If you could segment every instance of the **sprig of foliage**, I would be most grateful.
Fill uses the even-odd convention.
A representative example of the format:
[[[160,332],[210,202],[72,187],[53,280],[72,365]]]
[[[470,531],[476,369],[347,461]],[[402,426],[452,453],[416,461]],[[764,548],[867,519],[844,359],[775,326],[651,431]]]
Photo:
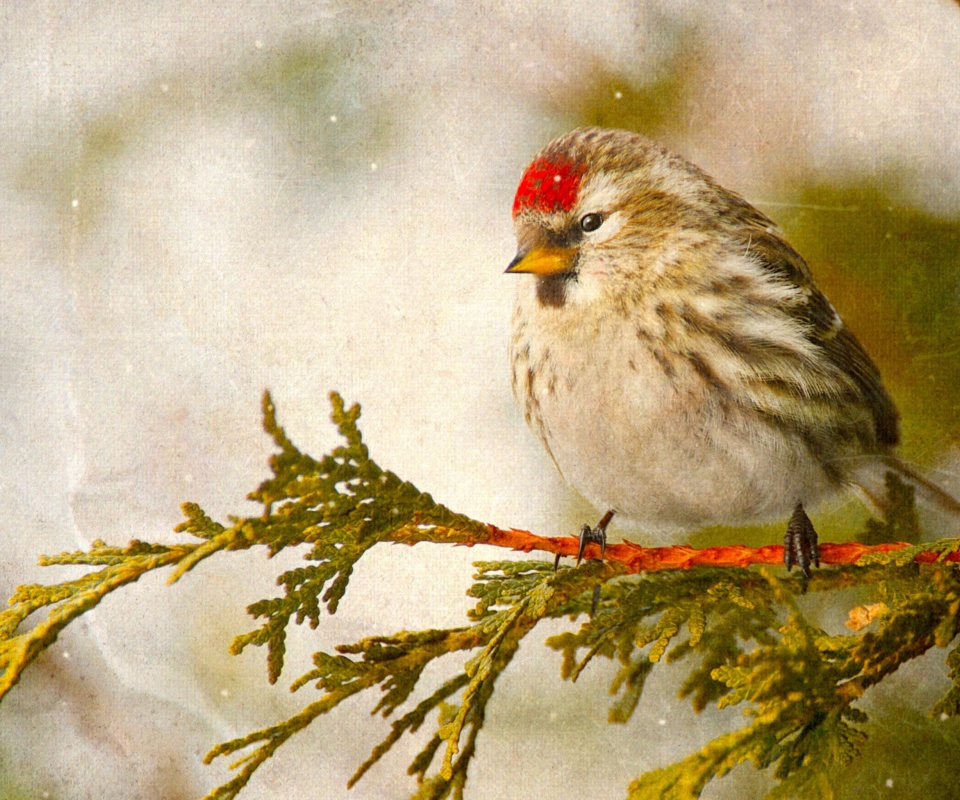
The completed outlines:
[[[332,615],[343,597],[356,562],[377,543],[395,537],[399,530],[411,528],[426,531],[438,526],[479,534],[486,529],[464,516],[453,513],[413,486],[379,467],[371,458],[357,426],[360,410],[357,404],[347,410],[340,395],[332,394],[333,419],[346,443],[318,461],[299,451],[276,420],[276,410],[268,393],[263,399],[264,427],[281,451],[269,460],[273,475],[248,496],[264,506],[264,516],[235,522],[228,530],[209,520],[195,504],[183,507],[188,519],[176,529],[208,537],[209,544],[199,557],[206,557],[222,546],[235,547],[239,530],[245,541],[267,546],[272,556],[286,548],[309,544],[312,549],[303,557],[312,564],[283,573],[276,579],[285,596],[258,601],[247,608],[253,618],[266,620],[259,628],[235,638],[229,652],[239,655],[248,645],[268,646],[268,680],[274,684],[283,670],[286,632],[291,620],[315,628],[319,625],[321,603]],[[195,558],[178,568],[177,576],[200,560]]]
[[[235,777],[206,797],[219,800],[236,797],[260,766],[293,736],[352,697],[379,689],[372,713],[394,718],[388,734],[351,777],[352,786],[406,734],[415,735],[435,715],[434,729],[408,770],[419,782],[414,798],[462,798],[478,737],[499,678],[510,665],[523,639],[544,619],[580,619],[579,627],[549,638],[547,644],[562,654],[561,675],[573,681],[588,668],[611,665],[611,722],[627,722],[638,707],[648,675],[662,662],[687,663],[690,669],[680,691],[696,709],[742,707],[750,721],[674,765],[642,775],[628,789],[631,800],[696,798],[710,781],[747,761],[772,772],[777,782],[768,797],[829,797],[834,776],[862,752],[866,714],[855,704],[873,686],[932,647],[950,647],[960,631],[960,574],[950,555],[960,548],[959,540],[944,540],[889,552],[873,551],[856,565],[817,572],[810,584],[810,593],[860,587],[846,636],[829,636],[804,614],[794,595],[797,579],[779,579],[768,569],[697,567],[631,575],[628,563],[612,561],[557,568],[547,561],[481,561],[470,593],[477,601],[464,627],[373,636],[313,656],[314,668],[293,682],[294,691],[312,685],[322,694],[292,718],[214,747],[204,761],[239,753]],[[281,596],[262,599],[247,608],[259,627],[235,638],[231,653],[266,644],[268,680],[277,681],[284,666],[286,634],[291,624],[319,625],[321,607],[334,614],[360,558],[379,542],[491,543],[538,547],[539,537],[496,529],[452,512],[371,460],[357,426],[360,411],[332,394],[333,416],[345,443],[318,461],[299,451],[279,425],[270,395],[263,397],[264,425],[279,450],[270,460],[271,474],[250,497],[264,506],[261,516],[214,521],[197,504],[184,505],[185,521],[176,529],[196,540],[172,547],[135,541],[123,549],[95,541],[90,550],[44,558],[41,563],[98,567],[83,577],[53,586],[20,586],[0,620],[0,696],[11,688],[31,661],[54,642],[62,629],[115,590],[162,566],[172,568],[171,583],[214,554],[263,546],[271,555],[292,547],[304,547],[306,565],[278,575]],[[912,493],[901,485],[889,487],[898,504],[885,529],[875,524],[864,534],[870,539],[916,533]],[[952,686],[932,712],[960,717],[960,645],[947,655]],[[441,661],[449,668],[434,686],[423,686],[427,666]],[[46,609],[47,617],[21,633],[29,616]]]
[[[40,558],[41,565],[68,564],[101,565],[105,568],[75,580],[52,586],[35,584],[19,586],[9,602],[10,607],[0,614],[0,699],[7,694],[34,659],[55,642],[60,632],[70,623],[99,604],[104,597],[113,591],[134,582],[150,571],[180,563],[196,549],[195,545],[168,547],[133,541],[125,548],[111,547],[97,539],[88,552],[63,553],[57,556]],[[25,632],[17,633],[20,627],[32,614],[49,607],[48,617]]]
[[[875,599],[888,599],[873,606],[878,629],[859,636],[828,636],[805,619],[793,598],[769,572],[763,571],[771,600],[789,611],[789,618],[776,630],[776,637],[712,670],[709,676],[724,685],[719,708],[747,702],[751,725],[719,738],[680,763],[649,773],[631,785],[629,798],[698,798],[706,783],[747,760],[762,768],[776,764],[774,775],[780,783],[768,796],[772,798],[816,798],[833,796],[831,786],[836,770],[850,763],[859,753],[867,736],[859,726],[867,720],[866,713],[852,705],[868,688],[935,645],[946,647],[960,632],[960,580],[954,567],[920,567],[874,586]],[[934,710],[938,714],[946,707],[943,700]],[[956,682],[947,697],[956,696]]]
[[[429,520],[439,507],[430,498],[390,473],[383,471],[371,460],[356,425],[360,407],[345,408],[341,397],[332,395],[333,418],[346,443],[318,462],[297,450],[276,421],[275,409],[268,395],[264,399],[264,427],[281,450],[269,461],[273,475],[248,497],[264,505],[264,517],[247,522],[250,538],[267,545],[272,556],[287,547],[310,543],[312,550],[304,557],[313,564],[281,574],[276,581],[284,588],[284,597],[257,601],[247,609],[254,618],[267,620],[257,629],[234,639],[230,653],[239,654],[247,645],[268,646],[268,678],[273,684],[283,669],[286,631],[293,618],[300,625],[306,620],[313,629],[319,624],[321,602],[334,614],[345,592],[354,567],[365,552],[417,515]],[[188,521],[177,530],[192,530],[197,524],[190,508]]]
[[[407,770],[419,780],[418,800],[461,796],[475,747],[496,682],[516,653],[520,642],[544,617],[571,612],[571,600],[582,595],[597,569],[554,571],[547,562],[489,562],[480,564],[479,582],[470,592],[480,599],[471,617],[475,622],[469,627],[370,637],[352,645],[339,645],[336,656],[320,652],[314,655],[315,669],[300,677],[291,688],[295,690],[313,682],[325,695],[289,720],[215,747],[204,759],[208,763],[219,756],[234,753],[259,743],[258,749],[234,765],[243,769],[232,781],[208,795],[208,800],[234,798],[256,768],[293,734],[351,696],[378,686],[383,694],[371,712],[389,716],[411,697],[428,665],[443,656],[463,654],[460,670],[393,723],[390,733],[358,769],[348,784],[352,786],[406,733],[415,733],[433,711],[438,714],[438,728]],[[444,751],[436,773],[428,777],[428,773],[442,747]],[[459,703],[450,701],[459,694]]]

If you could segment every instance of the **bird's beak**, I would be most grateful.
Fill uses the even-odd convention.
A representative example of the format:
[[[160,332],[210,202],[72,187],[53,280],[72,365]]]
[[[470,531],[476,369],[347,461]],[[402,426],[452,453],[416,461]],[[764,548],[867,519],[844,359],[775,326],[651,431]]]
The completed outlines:
[[[531,248],[521,248],[506,270],[506,273],[528,273],[540,276],[545,276],[562,272],[572,269],[577,255],[577,248],[564,248],[545,246],[536,246]]]

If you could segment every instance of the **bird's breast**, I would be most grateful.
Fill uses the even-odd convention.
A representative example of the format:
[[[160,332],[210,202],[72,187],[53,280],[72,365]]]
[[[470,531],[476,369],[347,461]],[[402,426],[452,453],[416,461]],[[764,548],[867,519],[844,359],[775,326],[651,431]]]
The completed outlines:
[[[715,523],[751,521],[786,514],[801,496],[811,501],[829,489],[819,466],[812,461],[801,443],[788,441],[789,434],[751,416],[711,383],[710,369],[694,352],[684,353],[668,346],[635,316],[613,314],[597,315],[582,309],[546,309],[520,296],[515,312],[511,348],[514,393],[527,422],[543,442],[565,479],[600,509],[613,508],[652,531],[685,530]]]

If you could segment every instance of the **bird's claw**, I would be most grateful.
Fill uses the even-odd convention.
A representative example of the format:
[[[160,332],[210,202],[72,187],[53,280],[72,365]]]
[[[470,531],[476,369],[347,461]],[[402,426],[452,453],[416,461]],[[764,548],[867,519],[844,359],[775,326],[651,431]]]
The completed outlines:
[[[788,523],[784,539],[784,563],[788,571],[795,565],[800,567],[802,579],[802,588],[804,592],[812,575],[810,567],[811,563],[816,567],[820,566],[819,558],[818,535],[811,521],[803,508],[802,503],[798,503]]]
[[[584,524],[581,528],[579,535],[579,544],[577,556],[577,564],[579,565],[582,559],[585,548],[590,543],[595,543],[599,545],[601,550],[601,560],[604,556],[606,540],[606,535],[604,531],[598,527],[593,529],[588,525]]]
[[[587,544],[592,543],[598,544],[600,548],[600,559],[604,559],[606,542],[606,529],[614,515],[615,512],[611,510],[606,512],[595,528],[591,528],[587,525],[583,525],[580,531],[579,538],[579,546],[577,556],[577,564],[579,565],[583,557]]]

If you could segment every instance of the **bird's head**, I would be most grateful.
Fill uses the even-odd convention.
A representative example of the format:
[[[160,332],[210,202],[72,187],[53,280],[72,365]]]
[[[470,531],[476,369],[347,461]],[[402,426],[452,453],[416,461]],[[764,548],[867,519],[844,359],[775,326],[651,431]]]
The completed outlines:
[[[645,273],[650,278],[675,231],[694,230],[704,202],[714,187],[700,171],[641,135],[621,130],[582,128],[560,137],[543,148],[523,174],[514,200],[513,215],[519,250],[506,271],[537,276],[537,296],[543,305],[559,307],[571,302],[586,302],[597,296],[623,293],[624,288],[641,284]]]

